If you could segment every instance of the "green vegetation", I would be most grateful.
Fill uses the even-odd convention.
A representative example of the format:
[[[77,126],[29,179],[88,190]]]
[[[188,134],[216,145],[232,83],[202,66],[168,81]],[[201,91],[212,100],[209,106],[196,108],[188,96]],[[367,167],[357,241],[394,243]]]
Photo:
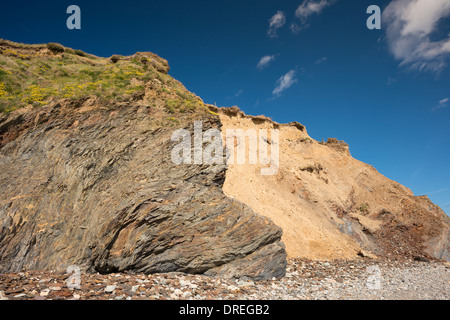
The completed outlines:
[[[126,101],[144,96],[147,84],[155,91],[150,102],[153,106],[162,105],[171,118],[176,119],[175,113],[192,113],[196,111],[213,114],[197,96],[187,91],[181,83],[157,69],[155,64],[167,65],[163,59],[156,61],[157,57],[151,59],[139,54],[128,57],[115,55],[110,58],[101,58],[54,43],[39,45],[30,45],[20,44],[0,39],[0,112],[7,113],[27,105],[39,106],[47,103],[52,99],[77,99],[88,96],[94,95],[106,101]],[[156,99],[161,102],[155,103]]]
[[[369,212],[369,204],[367,203],[363,203],[359,208],[360,212],[364,215],[367,215]]]
[[[75,50],[74,50],[70,48],[65,48],[65,52],[72,54],[75,54]]]
[[[60,53],[65,52],[65,50],[64,46],[61,45],[56,43],[48,43],[47,46],[47,48],[53,52]]]
[[[165,100],[165,107],[167,111],[172,114],[176,112],[185,113],[191,113],[201,108],[210,113],[209,109],[197,98],[190,96],[190,93],[186,92],[185,98],[181,99],[178,94],[174,99],[170,98]],[[162,90],[164,92],[168,92],[163,90]]]
[[[176,124],[180,123],[179,122],[179,120],[173,117],[169,117],[168,119],[167,117],[167,120],[175,123]]]
[[[112,55],[114,56],[110,56],[112,57],[110,58],[113,63],[116,63],[122,59],[122,57],[118,55]]]
[[[74,50],[73,50],[75,54],[79,56],[86,57],[87,55],[86,53],[80,50],[76,49]]]

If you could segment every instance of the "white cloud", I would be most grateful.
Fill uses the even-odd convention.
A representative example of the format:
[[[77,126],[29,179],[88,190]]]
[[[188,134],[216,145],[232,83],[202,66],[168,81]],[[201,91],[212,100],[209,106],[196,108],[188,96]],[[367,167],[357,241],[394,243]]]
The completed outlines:
[[[321,58],[316,61],[315,60],[315,64],[319,64],[323,63],[327,61],[327,57],[323,57]]]
[[[323,10],[325,8],[331,5],[332,0],[304,0],[302,4],[298,7],[295,13],[296,17],[298,18],[303,22],[307,20],[311,15],[316,14],[320,14]]]
[[[286,21],[286,18],[284,12],[280,11],[279,10],[276,14],[269,19],[269,23],[268,36],[272,38],[278,37],[277,30],[285,25]]]
[[[300,20],[300,25],[294,22],[290,24],[290,28],[293,33],[299,33],[300,31],[309,27],[308,21],[309,17],[315,14],[319,14],[327,7],[334,3],[335,0],[304,0],[302,4],[298,6],[295,12],[295,16]]]
[[[433,71],[441,71],[446,65],[447,61],[450,56],[450,37],[444,38],[440,40],[431,40],[438,28],[438,23],[444,18],[450,16],[450,0],[393,0],[386,8],[383,12],[382,21],[386,25],[387,31],[387,37],[389,48],[394,57],[401,61],[401,65],[407,65],[415,69]]]
[[[292,22],[290,26],[291,31],[295,34],[298,34],[300,31],[309,27],[309,24],[302,24],[300,25],[294,22]]]
[[[440,109],[448,107],[447,106],[447,104],[449,100],[449,98],[445,98],[441,100],[437,103],[439,104],[430,110],[435,111]]]
[[[387,86],[391,86],[392,85],[396,82],[397,82],[397,79],[389,76],[388,77],[386,84]]]
[[[296,71],[295,70],[291,70],[277,80],[276,85],[272,93],[273,95],[278,96],[285,90],[292,86],[292,85],[298,81],[295,77],[296,73]]]
[[[261,70],[268,66],[270,62],[271,62],[276,59],[276,55],[265,55],[267,56],[262,57],[258,63],[257,66],[257,68]]]
[[[449,190],[449,188],[445,188],[441,189],[425,193],[428,195],[440,193],[445,192]]]
[[[244,91],[243,89],[240,89],[235,93],[235,97],[239,97]]]

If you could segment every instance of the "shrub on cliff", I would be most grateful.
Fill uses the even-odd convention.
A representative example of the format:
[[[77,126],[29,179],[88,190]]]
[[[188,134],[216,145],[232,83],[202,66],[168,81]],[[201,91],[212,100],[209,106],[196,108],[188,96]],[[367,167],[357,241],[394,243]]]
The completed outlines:
[[[86,57],[87,55],[86,53],[81,50],[76,49],[75,51],[74,49],[74,53],[79,56]]]
[[[48,49],[54,53],[61,53],[65,51],[65,47],[57,43],[48,43],[47,46]]]
[[[114,63],[116,63],[121,60],[122,57],[118,55],[114,55],[110,57],[110,60]]]

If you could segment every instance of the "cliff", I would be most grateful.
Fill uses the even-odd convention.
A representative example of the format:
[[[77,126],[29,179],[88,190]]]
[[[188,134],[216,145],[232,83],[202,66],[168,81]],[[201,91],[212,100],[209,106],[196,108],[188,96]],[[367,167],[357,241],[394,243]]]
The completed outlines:
[[[352,158],[347,145],[334,139],[322,144],[310,138],[302,125],[296,122],[283,125],[261,116],[247,116],[236,108],[218,108],[208,105],[170,76],[167,61],[150,52],[141,52],[128,57],[118,56],[102,58],[56,44],[26,45],[3,40],[0,44],[0,170],[0,272],[27,270],[64,270],[71,265],[78,265],[87,271],[105,273],[122,271],[152,273],[174,271],[230,277],[250,277],[257,280],[284,276],[287,256],[317,259],[351,259],[362,256],[419,259],[449,259],[449,217],[425,197],[415,197],[410,190],[381,175],[372,167]],[[279,130],[280,164],[275,175],[260,175],[262,165],[214,164],[174,164],[170,152],[177,143],[171,139],[175,130],[184,129],[194,136],[194,121],[202,121],[203,131],[216,128],[224,134],[227,128]],[[224,142],[221,146],[226,157],[226,146]]]
[[[47,97],[31,96],[24,106],[0,117],[0,268],[2,272],[26,269],[39,270],[64,270],[70,265],[78,265],[86,270],[99,272],[128,271],[149,273],[176,271],[194,273],[209,272],[225,276],[232,271],[217,272],[216,268],[231,264],[241,272],[232,275],[262,279],[283,276],[287,255],[280,239],[282,231],[267,218],[257,215],[247,206],[226,196],[222,191],[227,165],[174,165],[170,152],[175,143],[171,141],[171,133],[179,127],[191,130],[193,119],[202,120],[205,128],[221,126],[218,116],[212,114],[202,101],[165,73],[169,69],[159,68],[164,62],[125,57],[120,60],[81,56],[65,52],[53,52],[46,48],[22,45],[18,49],[9,42],[0,46],[7,77],[2,79],[7,86],[13,86],[23,64],[27,64],[22,76],[32,78],[36,65],[45,64],[51,68],[37,79],[36,91],[56,91]],[[27,93],[27,88],[21,88],[21,94],[9,93],[6,102],[20,102]],[[77,89],[71,97],[58,97],[69,86]],[[96,80],[102,82],[97,88],[85,89]],[[119,86],[113,93],[121,95],[110,96],[109,88]],[[85,78],[98,73],[99,80]],[[150,53],[137,56],[155,57]],[[83,88],[90,94],[83,97]]]

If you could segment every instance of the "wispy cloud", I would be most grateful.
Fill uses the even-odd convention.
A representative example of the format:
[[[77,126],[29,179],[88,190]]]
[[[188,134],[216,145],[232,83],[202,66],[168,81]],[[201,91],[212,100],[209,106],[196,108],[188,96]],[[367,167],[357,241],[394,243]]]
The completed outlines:
[[[231,95],[227,96],[226,99],[232,99],[240,97],[244,92],[244,90],[242,89],[237,90],[233,95]]]
[[[296,17],[302,20],[307,20],[311,15],[316,14],[320,14],[326,6],[332,5],[330,0],[305,0],[297,9],[295,13]]]
[[[291,31],[295,34],[298,34],[300,31],[309,27],[309,24],[302,24],[300,25],[295,22],[292,22],[290,26]]]
[[[277,55],[267,55],[263,57],[262,57],[258,63],[257,66],[258,69],[261,70],[265,68],[274,60],[275,60],[276,56]]]
[[[299,81],[295,78],[296,74],[296,70],[291,70],[277,80],[276,85],[272,93],[276,97],[280,96],[282,92],[291,87],[294,83],[298,82]]]
[[[450,55],[450,36],[441,37],[441,40],[432,40],[431,36],[436,37],[438,28],[439,21],[446,17],[450,16],[450,0],[393,0],[383,11],[382,21],[386,26],[386,31],[389,48],[394,57],[401,61],[401,65],[405,65],[417,70],[442,71],[445,66]]]
[[[440,193],[450,190],[449,188],[445,188],[441,189],[425,193],[428,195]]]
[[[389,76],[388,77],[386,84],[387,86],[391,86],[392,85],[396,82],[397,82],[397,79]]]
[[[436,106],[431,109],[432,111],[436,111],[443,108],[446,108],[448,104],[449,100],[449,98],[445,98],[441,100],[440,100]]]
[[[323,57],[315,61],[315,64],[321,64],[327,61],[327,57]]]
[[[422,167],[418,167],[420,168],[415,169],[412,174],[411,177],[411,182],[412,182],[416,179],[419,174],[421,174],[423,168]]]
[[[299,24],[295,23],[296,22],[291,23],[290,27],[292,32],[297,33],[304,29],[309,27],[308,21],[310,17],[315,14],[320,14],[325,8],[329,6],[335,2],[334,0],[304,0],[302,4],[299,5],[295,12],[295,16],[299,19]]]
[[[277,30],[284,26],[286,22],[286,18],[284,12],[280,11],[279,11],[269,19],[269,28],[267,32],[267,33],[269,37],[274,38],[278,37]]]

